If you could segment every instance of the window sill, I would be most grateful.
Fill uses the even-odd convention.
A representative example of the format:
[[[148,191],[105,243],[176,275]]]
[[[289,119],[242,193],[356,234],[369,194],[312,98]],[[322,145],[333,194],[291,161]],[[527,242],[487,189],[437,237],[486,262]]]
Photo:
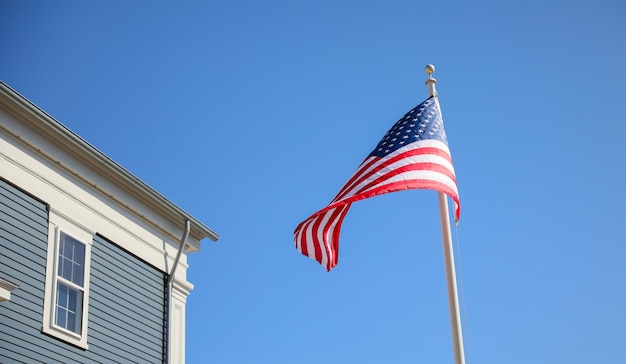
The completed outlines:
[[[49,326],[45,325],[42,329],[42,332],[85,350],[88,350],[88,346],[86,338],[82,338],[78,335],[74,333],[68,331],[61,328],[58,328],[54,326]]]

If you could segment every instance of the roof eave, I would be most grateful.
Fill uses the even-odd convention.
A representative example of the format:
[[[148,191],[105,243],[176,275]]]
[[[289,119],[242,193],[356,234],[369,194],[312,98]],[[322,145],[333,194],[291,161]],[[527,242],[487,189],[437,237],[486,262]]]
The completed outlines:
[[[189,244],[188,251],[192,252],[200,249],[199,242],[205,238],[216,241],[220,238],[218,234],[155,190],[58,121],[0,80],[0,103],[31,128],[41,133],[61,148],[80,158],[82,162],[106,176],[114,183],[127,191],[131,191],[134,196],[173,222],[180,223],[181,230],[184,229],[185,221],[189,220],[191,224],[190,235],[198,244]]]

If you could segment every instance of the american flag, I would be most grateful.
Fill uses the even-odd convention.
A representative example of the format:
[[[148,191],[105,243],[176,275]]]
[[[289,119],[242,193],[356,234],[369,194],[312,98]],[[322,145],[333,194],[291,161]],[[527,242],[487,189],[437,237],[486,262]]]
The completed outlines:
[[[352,202],[391,192],[410,189],[428,189],[442,192],[453,198],[455,205],[455,220],[460,218],[460,209],[457,185],[438,100],[435,96],[432,96],[405,114],[385,135],[375,148],[366,158],[328,206],[317,212],[298,225],[294,232],[296,248],[304,255],[315,259],[329,271],[337,265],[339,237],[342,222],[348,211]]]

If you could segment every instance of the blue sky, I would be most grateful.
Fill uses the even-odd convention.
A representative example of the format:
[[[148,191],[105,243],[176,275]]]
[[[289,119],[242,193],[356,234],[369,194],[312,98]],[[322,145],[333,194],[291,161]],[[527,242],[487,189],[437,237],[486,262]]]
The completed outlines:
[[[622,189],[626,163],[626,67],[626,5],[620,1],[283,1],[154,2],[4,1],[0,4],[0,79],[221,235],[218,243],[205,240],[201,251],[190,256],[189,280],[195,285],[187,305],[187,362],[194,363],[449,363],[453,360],[436,192],[405,191],[354,203],[343,224],[339,264],[331,273],[293,249],[293,230],[299,222],[328,203],[366,155],[400,116],[427,97],[425,64],[435,64],[440,101],[458,180],[462,210],[457,247],[463,292],[468,363],[614,363],[623,360],[626,295],[626,235],[620,227],[626,217],[626,196]]]

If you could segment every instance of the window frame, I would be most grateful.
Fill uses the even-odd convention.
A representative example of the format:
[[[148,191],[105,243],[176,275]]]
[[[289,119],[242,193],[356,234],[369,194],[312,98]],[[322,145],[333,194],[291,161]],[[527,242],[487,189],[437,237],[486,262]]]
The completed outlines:
[[[74,221],[54,214],[50,211],[47,258],[45,293],[42,332],[84,349],[88,349],[87,337],[88,327],[89,287],[91,252],[94,233]],[[80,317],[80,329],[78,333],[74,332],[56,324],[57,304],[57,289],[59,282],[73,289],[82,288],[82,306]],[[62,233],[84,246],[83,287],[78,286],[58,275],[60,246]]]
[[[86,245],[60,229],[57,247],[55,256],[57,269],[56,269],[53,289],[56,291],[53,293],[54,301],[54,313],[53,322],[55,326],[77,334],[82,333],[82,312],[84,304],[85,286],[84,288],[85,260]],[[66,293],[63,298],[67,305],[60,304],[61,299],[62,285]],[[62,318],[66,325],[61,325],[59,322],[60,311],[66,311]],[[75,268],[76,263],[79,263],[77,268],[80,279],[74,278]],[[75,312],[74,324],[71,325],[70,313]],[[80,256],[75,257],[76,247],[82,250]],[[70,247],[72,256],[67,256]],[[67,271],[69,267],[69,277],[65,277]],[[75,293],[74,299],[72,299],[73,293]],[[74,325],[74,329],[69,327]]]

